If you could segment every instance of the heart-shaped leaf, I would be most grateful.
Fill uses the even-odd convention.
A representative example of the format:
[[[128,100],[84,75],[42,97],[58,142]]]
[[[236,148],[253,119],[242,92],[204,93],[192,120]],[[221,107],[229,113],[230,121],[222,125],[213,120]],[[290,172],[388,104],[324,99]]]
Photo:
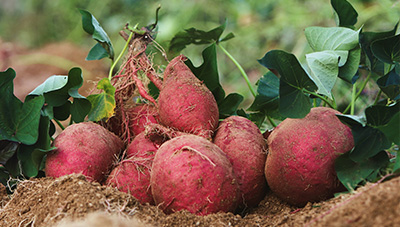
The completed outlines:
[[[381,131],[382,132],[383,132],[388,139],[399,146],[400,144],[400,112],[397,112],[390,120],[386,125],[376,127]],[[399,159],[400,159],[400,158],[396,158]]]
[[[359,162],[353,161],[350,157],[350,151],[336,158],[335,163],[335,168],[338,178],[345,187],[350,191],[355,189],[358,185],[366,180],[373,173],[378,171],[388,165],[389,159],[385,151],[382,151],[372,157]]]
[[[396,104],[390,106],[376,105],[366,108],[365,113],[368,125],[375,127],[380,126],[386,125],[390,121],[393,116],[399,112],[400,112],[400,103],[396,103]]]
[[[113,87],[108,78],[103,78],[103,79],[99,81],[97,85],[97,89],[99,89],[104,90],[99,94],[94,94],[87,97],[87,98],[90,102],[92,106],[92,107],[88,115],[88,119],[91,121],[98,121],[109,118],[114,115],[114,109],[116,104],[115,101],[115,87]]]
[[[44,96],[37,96],[22,103],[13,93],[13,80],[15,77],[15,71],[10,68],[5,71],[0,73],[0,124],[0,140],[7,140],[16,142],[20,142],[24,144],[30,145],[35,143],[38,137],[38,131],[41,109],[44,104]]]
[[[85,10],[80,10],[80,12],[82,16],[82,24],[83,28],[88,34],[92,35],[92,38],[98,42],[91,50],[88,56],[87,55],[87,60],[97,60],[105,57],[109,57],[110,59],[114,59],[114,52],[112,44],[107,34],[102,27],[95,17],[89,12]],[[104,50],[100,49],[103,48]]]
[[[311,47],[314,51],[335,50],[343,50],[348,51],[354,49],[358,47],[359,38],[359,34],[360,30],[359,31],[355,31],[351,29],[342,27],[309,27],[305,29],[305,34],[308,42]]]
[[[361,56],[361,48],[355,48],[357,49],[350,50],[348,56],[347,60],[344,66],[340,67],[339,69],[339,73],[338,77],[345,81],[349,83],[352,83],[353,79],[357,74],[359,68]]]
[[[331,91],[335,84],[339,73],[339,67],[344,65],[346,63],[348,55],[348,51],[339,51],[325,50],[327,51],[314,52],[306,55],[306,60],[308,64],[310,71],[309,75],[316,85],[317,85],[318,89],[317,93],[325,95],[332,99]]]
[[[257,83],[258,87],[257,88],[257,94],[252,104],[249,109],[251,111],[260,111],[269,115],[279,109],[279,86],[280,82],[278,77],[271,72],[267,72]]]
[[[357,22],[358,13],[356,11],[353,7],[348,1],[344,0],[331,0],[331,4],[334,10],[335,14],[336,24],[341,27],[355,28],[354,27],[354,26]]]
[[[394,30],[383,32],[361,32],[360,35],[360,39],[359,39],[361,47],[367,56],[367,64],[372,71],[375,72],[379,72],[380,74],[384,74],[383,67],[383,63],[376,58],[372,52],[371,47],[372,43],[375,41],[386,38],[394,36],[397,30],[398,25],[397,23],[393,29]]]
[[[205,31],[199,30],[195,28],[185,29],[184,31],[180,32],[174,36],[170,42],[169,47],[169,52],[177,53],[184,49],[187,45],[194,44],[198,45],[201,44],[208,44],[226,41],[234,37],[233,33],[230,33],[222,39],[220,38],[226,27],[226,21],[225,23],[209,31]]]
[[[394,36],[377,40],[372,43],[371,46],[371,50],[375,57],[379,59],[381,61],[389,64],[393,64],[396,62],[400,62],[400,34],[395,36]]]
[[[295,56],[281,50],[272,50],[265,54],[263,58],[259,60],[259,63],[271,70],[275,70],[280,73],[279,102],[279,108],[280,112],[284,117],[297,118],[303,118],[308,114],[311,108],[311,104],[310,99],[307,95],[303,93],[303,89],[310,91],[316,91],[317,87],[307,74],[300,64]]]

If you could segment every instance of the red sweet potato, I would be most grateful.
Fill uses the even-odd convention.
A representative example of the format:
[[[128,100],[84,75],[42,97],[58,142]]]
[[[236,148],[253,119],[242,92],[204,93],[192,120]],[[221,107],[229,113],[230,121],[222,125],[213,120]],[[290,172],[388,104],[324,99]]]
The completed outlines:
[[[219,110],[215,99],[213,95],[206,85],[199,80],[184,63],[186,59],[182,54],[171,61],[168,65],[164,73],[164,78],[163,85],[158,98],[158,105],[160,120],[163,125],[174,128],[179,131],[190,133],[209,138],[211,137],[218,124],[219,116]]]
[[[154,123],[159,123],[159,118],[157,109],[154,105],[146,104],[142,104],[134,107],[130,109],[128,113],[129,121],[129,126],[130,130],[134,136],[135,136],[144,131],[146,125]]]
[[[272,132],[268,138],[267,142],[269,151],[266,162],[265,173],[268,184],[273,192],[282,199],[293,205],[299,206],[303,206],[308,202],[314,202],[327,199],[331,197],[343,187],[337,177],[334,167],[334,161],[339,155],[352,149],[354,145],[351,129],[340,121],[335,114],[341,114],[337,111],[329,108],[321,107],[311,109],[310,113],[304,119],[286,119],[277,126]]]
[[[101,126],[91,122],[85,122],[74,124],[69,126],[57,136],[52,145],[58,148],[48,154],[46,159],[45,172],[47,176],[56,178],[65,175],[76,173],[81,173],[86,176],[87,176],[88,180],[102,182],[111,169],[113,164],[123,147],[123,143],[118,137]]]
[[[145,158],[137,157],[133,156],[120,162],[117,167],[112,170],[108,178],[107,177],[106,185],[117,188],[119,190],[130,194],[137,199],[140,203],[145,204],[145,203],[154,204],[154,202],[150,187],[150,173],[152,160],[149,160],[152,158]]]
[[[202,137],[194,135],[183,135],[172,139],[164,143],[158,150],[154,159],[151,174],[151,183],[152,193],[156,204],[167,214],[181,210],[185,210],[198,215],[206,215],[220,211],[225,212],[229,211],[233,212],[237,207],[240,196],[240,190],[231,164],[226,156],[219,147],[208,140]]]
[[[253,122],[246,118],[238,116],[230,116],[221,122],[216,132],[215,131],[214,143],[222,149],[225,153],[231,162],[241,190],[243,200],[240,206],[245,207],[255,207],[265,197],[267,190],[267,185],[264,173],[266,157],[266,142],[258,127]]]
[[[153,159],[156,152],[161,145],[164,141],[165,140],[161,135],[153,134],[148,134],[144,131],[143,131],[136,136],[128,146],[126,152],[127,159],[128,158],[135,156],[136,157],[146,158],[151,160]]]

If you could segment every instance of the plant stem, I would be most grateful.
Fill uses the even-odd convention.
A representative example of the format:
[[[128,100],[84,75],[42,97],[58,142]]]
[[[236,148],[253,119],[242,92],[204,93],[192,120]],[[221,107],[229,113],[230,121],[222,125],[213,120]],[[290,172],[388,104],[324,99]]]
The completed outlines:
[[[353,115],[354,115],[355,110],[355,106],[356,92],[356,86],[354,82],[352,90],[352,99],[350,105],[350,114]]]
[[[219,46],[224,53],[229,57],[239,70],[240,71],[248,86],[253,96],[256,97],[256,93],[254,89],[252,87],[249,79],[246,73],[242,67],[230,53],[223,47],[219,44],[216,46]]]
[[[61,124],[62,123],[58,120],[56,119],[53,119],[59,127],[63,130],[66,128]]]
[[[382,93],[382,89],[381,91],[380,89],[376,97],[373,105],[376,105],[379,101],[379,99]]]
[[[355,102],[361,94],[365,87],[366,87],[367,83],[369,80],[372,74],[371,72],[370,72],[365,80],[362,85],[360,89],[357,93],[356,92],[356,87],[354,83],[353,88],[353,93],[355,93],[357,94],[354,95],[356,96],[352,97],[352,101],[351,102],[346,108],[343,112],[344,113],[346,113],[351,107],[351,106],[355,104]]]
[[[127,41],[126,42],[124,47],[120,54],[119,54],[117,58],[113,63],[112,61],[112,65],[110,69],[108,78],[111,82],[113,70],[118,62],[121,58],[127,49],[129,45],[130,41],[133,36],[133,34],[135,33],[131,32]]]
[[[267,115],[267,118],[268,120],[275,129],[277,126],[277,125],[270,116]]]
[[[331,107],[331,108],[336,109],[336,104],[335,102],[331,103],[328,100],[328,99],[323,96],[320,95],[320,94],[306,90],[307,89],[303,89],[303,92],[313,95],[319,98],[325,102],[323,103],[325,103]]]

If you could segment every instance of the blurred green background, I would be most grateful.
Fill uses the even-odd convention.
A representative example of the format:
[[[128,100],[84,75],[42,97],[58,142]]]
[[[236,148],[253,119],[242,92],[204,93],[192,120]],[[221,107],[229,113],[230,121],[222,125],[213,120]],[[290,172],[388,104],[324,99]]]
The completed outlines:
[[[81,16],[78,9],[86,9],[95,16],[109,35],[117,53],[123,48],[124,40],[117,34],[124,26],[128,22],[133,25],[137,23],[142,26],[155,22],[155,10],[160,4],[161,8],[159,15],[159,28],[156,41],[167,49],[168,43],[177,32],[192,27],[208,31],[220,25],[227,19],[227,26],[225,34],[231,32],[235,34],[235,38],[222,44],[237,60],[243,66],[253,84],[267,71],[256,60],[262,58],[266,52],[272,49],[281,49],[294,54],[302,61],[305,53],[309,50],[303,31],[308,26],[335,26],[333,11],[329,0],[317,1],[313,0],[247,0],[196,0],[192,1],[176,0],[147,1],[143,0],[103,0],[99,1],[81,0],[0,0],[0,39],[4,42],[12,42],[30,48],[39,48],[49,43],[67,41],[89,50],[95,43],[89,35],[83,31],[81,24]],[[400,17],[400,0],[349,0],[359,14],[357,28],[363,27],[365,31],[383,31],[392,29]],[[226,90],[238,92],[248,98],[252,98],[250,93],[236,67],[223,53],[218,52],[219,67],[222,85]],[[196,47],[191,46],[183,51],[196,64],[201,64],[201,52],[206,46]]]

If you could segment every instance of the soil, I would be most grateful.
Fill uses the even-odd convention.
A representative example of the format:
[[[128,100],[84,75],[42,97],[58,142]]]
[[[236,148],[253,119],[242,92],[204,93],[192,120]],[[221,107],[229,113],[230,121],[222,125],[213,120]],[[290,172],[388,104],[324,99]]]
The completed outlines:
[[[259,206],[242,215],[230,213],[220,213],[203,216],[199,216],[183,211],[168,215],[164,214],[158,207],[139,203],[130,195],[96,183],[86,181],[84,175],[69,175],[57,179],[47,178],[36,178],[20,182],[16,190],[11,196],[6,196],[4,187],[1,189],[0,198],[1,198],[0,221],[0,226],[250,226],[396,226],[400,225],[400,195],[398,191],[400,184],[400,178],[393,178],[382,183],[368,184],[351,193],[343,194],[329,200],[317,203],[310,203],[303,207],[293,207],[275,197],[273,193],[269,192]]]

